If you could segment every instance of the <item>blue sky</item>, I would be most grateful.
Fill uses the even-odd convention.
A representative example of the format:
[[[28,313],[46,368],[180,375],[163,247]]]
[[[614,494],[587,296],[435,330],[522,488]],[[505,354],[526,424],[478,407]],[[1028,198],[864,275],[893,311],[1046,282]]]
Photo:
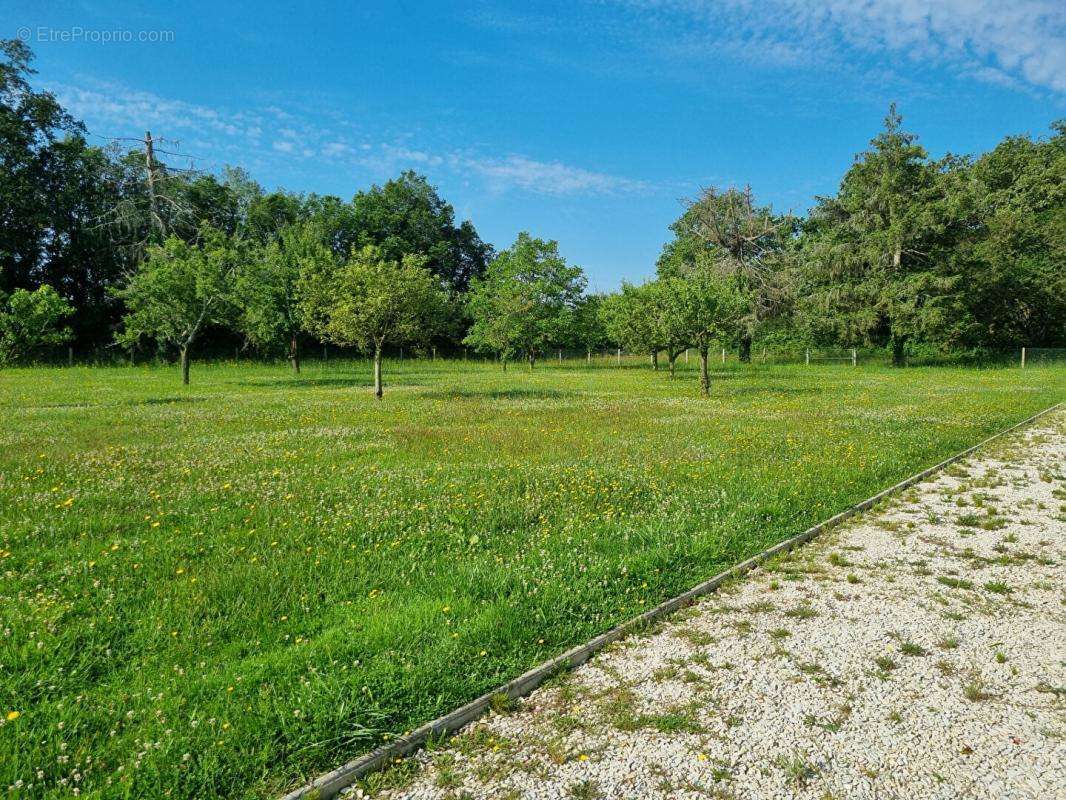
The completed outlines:
[[[706,185],[751,185],[758,198],[781,210],[805,211],[819,194],[831,193],[854,156],[876,133],[890,101],[897,100],[906,122],[933,154],[981,152],[1009,133],[1045,134],[1050,122],[1066,115],[1066,6],[1044,0],[939,0],[718,0],[511,2],[202,3],[49,2],[5,1],[6,34],[25,36],[37,54],[38,84],[52,89],[95,135],[165,137],[167,150],[191,154],[200,168],[241,165],[265,186],[350,196],[409,167],[424,173],[486,239],[503,248],[522,230],[559,241],[564,256],[585,268],[595,289],[648,276],[682,200]],[[178,167],[189,161],[165,156]]]

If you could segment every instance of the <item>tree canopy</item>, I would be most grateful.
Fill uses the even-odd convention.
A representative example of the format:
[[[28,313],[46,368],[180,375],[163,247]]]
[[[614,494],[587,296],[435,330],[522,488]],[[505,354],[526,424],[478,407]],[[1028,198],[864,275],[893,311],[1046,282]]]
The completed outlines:
[[[557,242],[537,239],[522,231],[512,247],[502,252],[491,262],[484,277],[473,282],[467,306],[473,320],[466,342],[474,347],[499,354],[504,362],[519,355],[526,357],[531,370],[537,357],[552,345],[560,345],[568,340],[574,316],[587,282],[580,267],[569,266],[559,253]]]
[[[408,254],[398,261],[388,259],[379,247],[367,245],[352,252],[349,259],[335,267],[318,260],[301,277],[300,289],[304,318],[309,321],[313,331],[326,340],[345,346],[355,346],[372,355],[374,364],[374,392],[378,398],[382,397],[382,353],[386,344],[402,345],[409,342],[426,341],[441,323],[447,307],[447,298],[436,277],[426,268],[424,257]]]

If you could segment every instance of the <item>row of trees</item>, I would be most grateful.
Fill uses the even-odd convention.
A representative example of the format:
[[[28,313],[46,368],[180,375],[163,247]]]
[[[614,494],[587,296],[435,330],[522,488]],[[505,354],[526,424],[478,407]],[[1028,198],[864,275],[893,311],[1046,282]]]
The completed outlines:
[[[466,344],[508,362],[522,358],[532,367],[539,355],[554,347],[593,349],[609,345],[666,357],[672,369],[678,354],[691,347],[701,355],[701,384],[708,389],[706,355],[713,342],[736,347],[747,361],[754,342],[887,347],[898,364],[916,346],[956,351],[1066,342],[1066,129],[1057,123],[1050,138],[1010,137],[981,157],[930,158],[892,108],[880,133],[847,171],[835,196],[822,198],[804,219],[758,204],[750,189],[703,189],[685,208],[659,258],[655,280],[607,295],[587,295],[584,274],[560,256],[556,243],[521,234],[511,248],[496,254],[423,177],[410,172],[344,201],[337,197],[264,191],[238,169],[215,175],[169,168],[153,160],[150,136],[133,150],[88,145],[82,125],[68,116],[51,95],[31,88],[30,53],[21,42],[0,42],[0,358],[9,361],[73,337],[80,347],[110,344],[178,357],[187,380],[190,348],[223,343],[286,355],[299,370],[300,342],[309,338],[360,348],[375,356],[378,393],[382,347],[407,342]]]
[[[207,328],[230,328],[264,351],[286,347],[293,371],[300,372],[299,338],[305,335],[346,347],[355,347],[372,356],[375,395],[382,397],[382,358],[385,346],[426,343],[436,336],[448,335],[456,320],[469,314],[473,320],[464,341],[477,348],[497,353],[504,363],[522,354],[532,367],[539,352],[570,337],[583,305],[584,277],[580,268],[567,266],[555,244],[520,234],[513,247],[498,254],[466,293],[458,292],[431,269],[429,257],[420,253],[405,253],[394,259],[385,248],[373,244],[355,245],[342,257],[330,248],[327,232],[313,222],[290,226],[268,243],[259,246],[205,224],[193,245],[173,235],[160,246],[151,246],[143,263],[116,292],[127,310],[117,342],[131,348],[146,339],[178,351],[183,383],[189,383],[190,351]]]

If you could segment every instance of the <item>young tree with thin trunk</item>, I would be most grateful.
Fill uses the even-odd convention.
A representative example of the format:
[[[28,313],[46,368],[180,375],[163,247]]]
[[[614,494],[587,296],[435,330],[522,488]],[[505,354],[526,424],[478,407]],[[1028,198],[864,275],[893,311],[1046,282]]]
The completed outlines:
[[[637,286],[625,282],[620,292],[608,296],[602,304],[601,313],[608,337],[621,348],[633,352],[643,352],[651,355],[653,366],[657,368],[657,352],[667,348],[668,343],[662,327],[662,311],[654,281]]]
[[[240,331],[257,347],[265,349],[285,349],[293,372],[300,373],[299,338],[303,322],[298,288],[301,271],[308,262],[332,263],[332,254],[308,228],[301,226],[289,226],[281,231],[275,239],[253,253],[249,259],[238,267],[235,283],[235,298],[239,310],[237,324]]]
[[[775,215],[770,206],[757,206],[751,188],[720,190],[710,186],[702,190],[698,199],[689,202],[685,213],[672,227],[676,237],[665,249],[659,263],[659,274],[665,276],[682,274],[692,267],[697,256],[729,277],[745,300],[744,313],[740,316],[735,334],[739,347],[739,359],[744,362],[750,361],[751,345],[760,325],[780,311],[788,299],[789,260],[785,257],[786,247],[795,233],[796,222],[791,215]]]
[[[13,363],[25,357],[37,348],[53,347],[68,342],[71,337],[70,329],[62,325],[63,319],[70,316],[74,310],[67,300],[59,295],[51,285],[43,284],[35,290],[17,289],[8,297],[0,290],[0,365]]]
[[[379,399],[383,397],[382,358],[384,346],[426,341],[441,323],[447,308],[447,298],[438,279],[426,268],[424,257],[406,254],[400,261],[387,259],[376,246],[368,245],[353,253],[347,262],[335,267],[319,262],[308,262],[300,280],[302,314],[317,335],[340,346],[356,346],[373,356],[374,395]]]
[[[601,311],[604,300],[604,296],[600,294],[592,294],[582,298],[574,309],[571,328],[571,341],[585,350],[587,362],[591,363],[593,352],[607,344],[608,338],[603,322]]]
[[[565,341],[571,328],[573,313],[581,298],[586,282],[581,267],[570,267],[559,254],[557,242],[537,239],[522,231],[512,247],[500,253],[491,263],[484,277],[473,282],[467,305],[474,322],[464,342],[476,348],[499,353],[505,365],[509,358],[519,355],[526,357],[531,372],[537,357],[548,347]]]
[[[214,324],[229,324],[233,315],[231,289],[236,268],[246,257],[241,244],[211,226],[203,226],[198,244],[191,244],[172,236],[161,245],[150,248],[146,259],[115,294],[125,302],[127,312],[123,319],[123,329],[115,338],[121,345],[132,346],[145,337],[163,345],[178,348],[183,384],[189,385],[190,349],[205,327]]]
[[[668,324],[679,338],[691,342],[699,355],[700,367],[700,391],[706,397],[710,392],[709,352],[712,345],[723,338],[730,336],[746,308],[745,296],[732,280],[706,263],[699,263],[687,276],[661,279]]]

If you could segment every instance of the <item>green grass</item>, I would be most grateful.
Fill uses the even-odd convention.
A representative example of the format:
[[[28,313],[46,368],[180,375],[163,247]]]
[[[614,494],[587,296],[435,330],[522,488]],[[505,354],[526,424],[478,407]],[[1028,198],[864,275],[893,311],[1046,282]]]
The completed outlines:
[[[309,365],[300,378],[272,365],[195,365],[192,387],[181,388],[176,370],[163,368],[23,369],[0,372],[0,617],[0,787],[22,782],[25,797],[66,798],[76,784],[88,798],[255,798],[269,796],[419,724],[902,478],[1062,398],[1064,370],[843,367],[718,367],[710,400],[699,399],[691,367],[673,381],[648,369],[544,365],[531,374],[472,364],[409,362],[389,365],[385,400],[377,403],[367,391],[368,369],[361,361]]]

